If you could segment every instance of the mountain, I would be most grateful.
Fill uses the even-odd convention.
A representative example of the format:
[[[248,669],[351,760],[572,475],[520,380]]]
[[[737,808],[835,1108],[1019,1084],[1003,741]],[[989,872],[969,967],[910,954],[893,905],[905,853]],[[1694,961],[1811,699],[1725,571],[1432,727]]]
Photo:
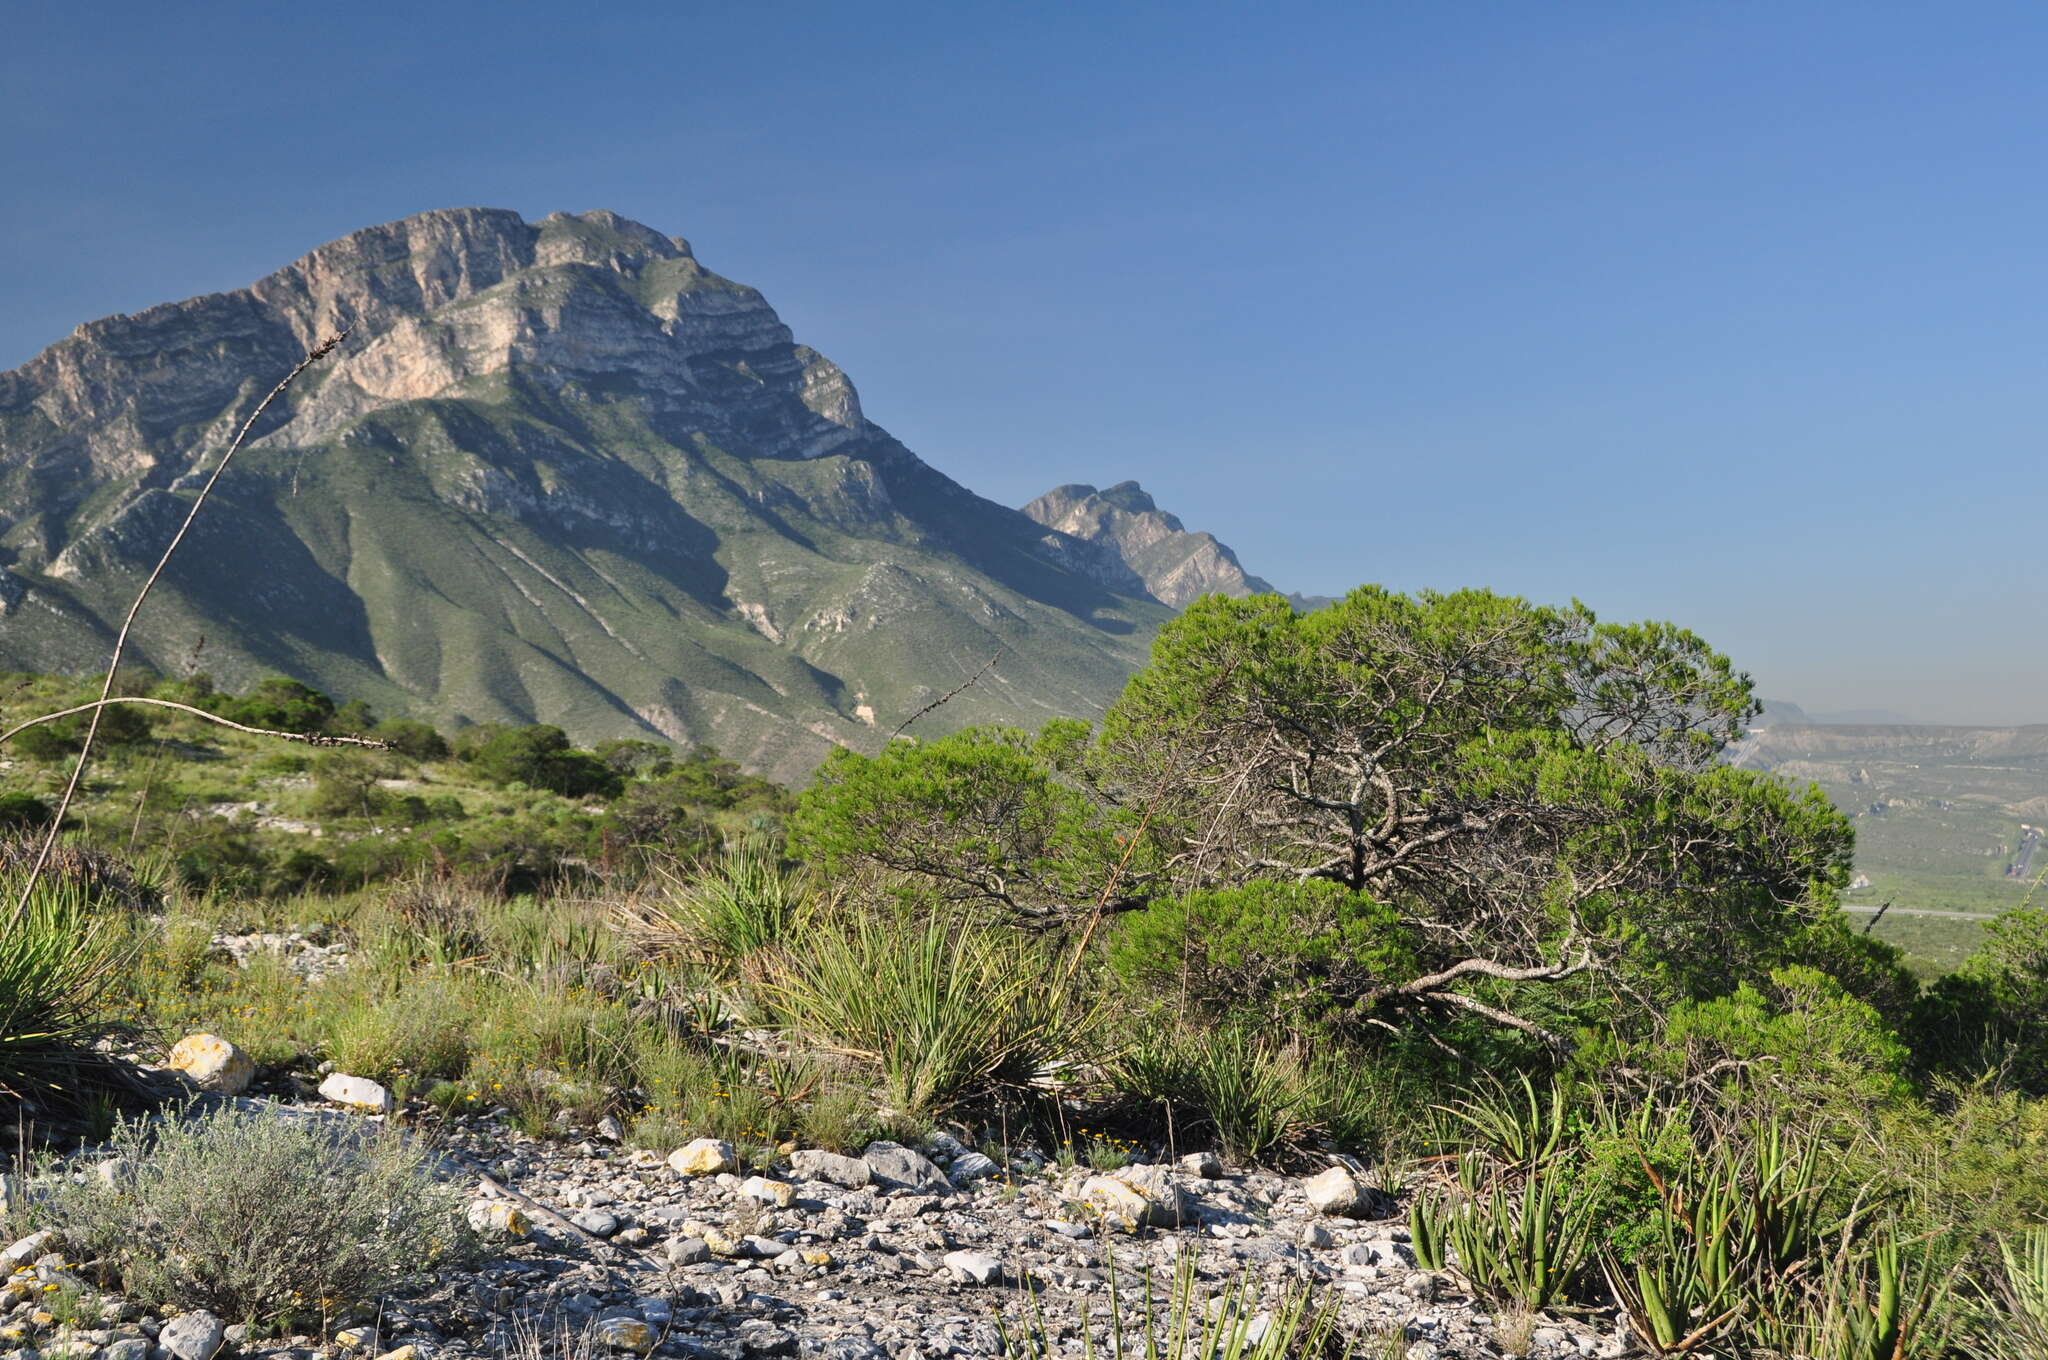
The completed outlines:
[[[232,686],[280,672],[377,708],[442,722],[552,721],[583,741],[626,735],[715,744],[750,767],[786,779],[802,777],[835,743],[873,749],[905,718],[989,668],[920,729],[1095,713],[1113,696],[1169,612],[1140,572],[1110,570],[1117,551],[976,496],[921,461],[865,415],[845,373],[794,338],[758,292],[705,269],[687,243],[605,211],[527,221],[509,211],[458,208],[349,234],[248,287],[89,323],[0,380],[0,668],[86,670],[104,663],[114,626],[242,420],[310,345],[346,326],[349,338],[274,406],[219,486],[138,623],[131,656],[173,675],[200,668]]]
[[[1178,518],[1161,510],[1136,481],[1125,481],[1101,490],[1077,483],[1056,487],[1023,507],[1023,513],[1051,530],[1101,548],[1100,556],[1084,567],[1096,580],[1113,589],[1128,589],[1133,583],[1162,603],[1178,609],[1207,593],[1241,596],[1273,592],[1272,585],[1245,572],[1234,552],[1207,532],[1189,532]]]

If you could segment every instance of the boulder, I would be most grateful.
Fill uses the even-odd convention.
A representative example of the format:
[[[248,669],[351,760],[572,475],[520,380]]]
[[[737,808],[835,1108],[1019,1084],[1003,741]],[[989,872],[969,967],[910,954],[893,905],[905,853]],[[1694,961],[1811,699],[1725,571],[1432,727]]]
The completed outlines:
[[[181,1038],[171,1049],[167,1061],[168,1067],[185,1075],[202,1090],[230,1096],[241,1095],[248,1087],[255,1077],[255,1064],[245,1053],[228,1040],[209,1033],[194,1033]]]
[[[532,1227],[526,1216],[515,1206],[500,1202],[479,1202],[471,1204],[467,1212],[467,1221],[471,1229],[483,1237],[510,1240],[524,1239],[531,1235]]]
[[[613,1317],[598,1323],[592,1334],[597,1341],[609,1349],[630,1351],[643,1356],[652,1351],[658,1339],[654,1330],[641,1319],[628,1317]]]
[[[954,1185],[961,1186],[999,1174],[1001,1169],[994,1160],[979,1152],[968,1151],[955,1158],[947,1169],[947,1175]]]
[[[1166,1170],[1155,1166],[1124,1167],[1112,1175],[1092,1177],[1082,1186],[1081,1199],[1100,1212],[1107,1226],[1129,1232],[1141,1227],[1178,1227],[1194,1220],[1192,1201]]]
[[[49,1252],[60,1250],[61,1243],[57,1233],[50,1229],[43,1229],[16,1241],[0,1252],[0,1274],[4,1274],[36,1260]]]
[[[794,1187],[785,1182],[778,1181],[759,1176],[752,1176],[741,1184],[741,1194],[746,1198],[778,1208],[788,1208],[794,1198]]]

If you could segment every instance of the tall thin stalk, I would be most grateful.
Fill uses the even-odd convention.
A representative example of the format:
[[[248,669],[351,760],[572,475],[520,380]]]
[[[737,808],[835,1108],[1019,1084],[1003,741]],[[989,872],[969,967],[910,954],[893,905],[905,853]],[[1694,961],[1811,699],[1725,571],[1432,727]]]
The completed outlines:
[[[254,426],[271,404],[307,369],[337,347],[349,332],[345,329],[317,345],[265,396],[243,423],[232,442],[191,505],[186,516],[129,607],[117,637],[104,677],[101,694],[92,708],[87,730],[62,796],[9,918],[10,926],[20,921],[54,850],[64,820],[81,781],[137,614],[161,577],[223,473],[243,445]]]

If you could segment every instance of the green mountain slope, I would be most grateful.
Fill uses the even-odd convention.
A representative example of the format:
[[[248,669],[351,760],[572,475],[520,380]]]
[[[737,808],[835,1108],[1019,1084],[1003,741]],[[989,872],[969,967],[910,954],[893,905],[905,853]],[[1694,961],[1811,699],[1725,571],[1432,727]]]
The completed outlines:
[[[234,685],[277,671],[375,707],[441,721],[551,721],[585,742],[615,735],[713,743],[754,770],[799,778],[836,742],[872,748],[900,721],[999,657],[988,675],[926,720],[935,730],[981,719],[1024,723],[1100,709],[1169,611],[1134,582],[1119,591],[1088,572],[1095,548],[964,490],[866,420],[843,373],[794,339],[757,292],[704,270],[684,243],[604,212],[526,222],[508,211],[453,209],[355,233],[244,289],[90,323],[0,382],[0,666],[45,670],[100,665],[122,609],[247,411],[311,342],[347,324],[347,344],[291,391],[224,479],[139,626],[136,659],[173,674],[201,668]]]

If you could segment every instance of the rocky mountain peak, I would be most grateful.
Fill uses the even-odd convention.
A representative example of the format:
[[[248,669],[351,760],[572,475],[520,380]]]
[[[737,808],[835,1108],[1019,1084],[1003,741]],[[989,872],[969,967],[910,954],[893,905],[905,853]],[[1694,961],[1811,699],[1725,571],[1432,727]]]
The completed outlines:
[[[88,323],[0,380],[0,667],[85,669],[103,658],[107,628],[253,404],[312,344],[345,327],[349,339],[268,413],[140,623],[138,661],[174,671],[196,662],[228,686],[281,672],[389,712],[459,721],[554,721],[584,740],[620,734],[711,742],[756,769],[799,778],[834,743],[860,745],[1002,654],[996,674],[947,707],[944,722],[1018,722],[1099,711],[1134,665],[1162,611],[1112,552],[985,501],[933,470],[867,418],[845,373],[796,339],[759,292],[706,269],[688,243],[606,210],[527,220],[508,210],[459,207],[349,233],[248,286]]]
[[[1170,607],[1181,608],[1203,595],[1213,593],[1242,596],[1273,591],[1272,585],[1245,572],[1234,552],[1207,532],[1189,532],[1176,516],[1160,510],[1151,495],[1135,481],[1124,481],[1102,490],[1081,483],[1056,487],[1023,507],[1026,516],[1058,533],[1095,546],[1102,557],[1093,572],[1106,583],[1137,577],[1146,593]]]

